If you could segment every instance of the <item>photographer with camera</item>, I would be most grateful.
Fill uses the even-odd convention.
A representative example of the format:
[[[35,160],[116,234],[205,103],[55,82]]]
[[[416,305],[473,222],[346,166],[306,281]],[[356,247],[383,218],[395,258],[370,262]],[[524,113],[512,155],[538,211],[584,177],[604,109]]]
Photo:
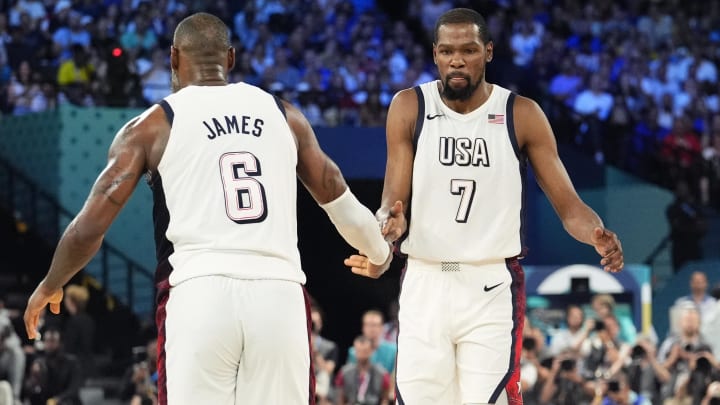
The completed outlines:
[[[684,384],[679,389],[684,392],[685,396],[692,398],[692,404],[700,404],[703,399],[707,394],[708,388],[712,382],[720,380],[720,369],[715,358],[707,348],[700,347],[689,356],[689,376]]]
[[[670,380],[661,387],[661,395],[664,399],[673,397],[678,398],[683,396],[683,387],[691,375],[691,365],[694,369],[696,365],[691,363],[699,352],[711,352],[711,348],[700,335],[701,318],[696,306],[690,305],[681,309],[679,320],[679,331],[677,335],[671,335],[661,344],[658,359],[670,374]]]
[[[670,380],[670,372],[657,360],[656,353],[656,348],[651,339],[645,336],[640,336],[637,340],[637,344],[632,348],[630,352],[624,353],[623,357],[621,361],[625,367],[627,374],[628,385],[632,391],[636,392],[649,399],[654,403],[660,403],[660,387]]]
[[[653,405],[649,398],[637,393],[631,389],[628,383],[628,379],[626,374],[622,372],[617,372],[612,379],[608,380],[597,381],[596,384],[595,396],[590,405]]]
[[[560,354],[553,359],[550,371],[542,387],[540,395],[540,404],[565,405],[574,405],[586,403],[592,398],[592,387],[581,375],[578,369],[576,356],[572,352],[568,351]]]
[[[119,391],[121,400],[130,400],[139,401],[140,404],[152,404],[157,398],[157,358],[158,354],[157,349],[157,339],[154,337],[148,341],[144,347],[140,347],[141,350],[133,349],[133,364],[126,371],[123,377]]]
[[[621,361],[623,354],[630,352],[630,347],[627,343],[622,343],[619,338],[620,328],[617,319],[612,315],[607,315],[601,319],[596,319],[593,324],[593,330],[591,334],[583,343],[581,350],[581,354],[584,360],[582,371],[583,376],[588,380],[592,380],[605,377],[612,374],[620,369],[622,365]]]

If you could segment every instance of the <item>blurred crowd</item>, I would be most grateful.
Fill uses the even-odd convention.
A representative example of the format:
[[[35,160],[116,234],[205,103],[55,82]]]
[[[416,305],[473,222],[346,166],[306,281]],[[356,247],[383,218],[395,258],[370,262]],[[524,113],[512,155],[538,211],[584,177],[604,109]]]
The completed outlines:
[[[599,164],[610,163],[677,192],[677,199],[667,213],[678,241],[691,242],[704,232],[700,213],[705,206],[720,209],[720,101],[718,75],[720,55],[720,2],[697,0],[585,0],[401,0],[390,2],[367,0],[256,0],[239,2],[223,0],[0,0],[0,115],[19,115],[55,109],[57,105],[147,107],[170,93],[169,49],[175,24],[194,11],[206,11],[221,17],[231,30],[238,58],[229,80],[253,83],[296,104],[316,126],[384,126],[387,106],[396,91],[436,78],[431,52],[435,19],[455,6],[473,7],[485,15],[495,46],[495,58],[488,68],[488,79],[537,100],[548,115],[559,142],[578,146]],[[562,327],[551,332],[534,327],[529,317],[523,344],[523,388],[526,404],[591,404],[619,403],[720,404],[719,367],[717,358],[719,331],[706,332],[720,323],[716,302],[707,293],[706,277],[694,274],[690,294],[675,305],[675,327],[665,338],[637,333],[629,320],[615,315],[612,297],[601,296],[581,307],[569,307]],[[89,348],[97,347],[91,318],[83,315],[86,291],[65,292],[72,321],[48,322],[41,342],[23,342],[7,325],[18,315],[0,309],[0,404],[6,393],[33,403],[77,404],[82,383],[97,368]],[[397,330],[396,309],[368,312],[362,317],[360,334],[347,349],[322,336],[322,310],[316,304],[313,314],[318,403],[387,403],[393,394],[394,343]],[[155,341],[149,337],[128,367],[117,395],[131,403],[152,403],[155,390]],[[685,256],[692,248],[677,248]]]
[[[489,68],[488,79],[536,99],[548,114],[560,142],[575,144],[588,151],[599,164],[611,163],[671,189],[684,179],[699,203],[720,208],[720,98],[718,94],[718,62],[720,58],[720,3],[700,0],[626,0],[609,2],[602,0],[404,0],[395,2],[320,0],[256,0],[243,2],[186,0],[0,0],[0,111],[4,114],[23,114],[55,108],[59,104],[144,107],[170,93],[169,49],[175,24],[190,13],[201,10],[219,15],[231,29],[238,59],[230,80],[254,83],[297,104],[315,126],[384,126],[388,103],[397,90],[430,80],[437,76],[431,58],[433,23],[444,11],[457,6],[474,7],[486,16],[497,54]]]
[[[545,316],[529,305],[523,332],[521,359],[521,385],[525,405],[656,405],[713,405],[720,402],[720,284],[710,289],[706,273],[698,270],[691,275],[687,295],[680,293],[668,312],[670,330],[656,332],[652,326],[642,328],[632,309],[609,294],[586,295],[575,304],[560,308],[544,308]],[[36,341],[23,340],[21,313],[0,305],[0,399],[5,404],[58,405],[101,404],[155,404],[157,400],[157,337],[151,333],[138,341],[130,356],[115,360],[113,365],[101,364],[99,354],[106,349],[94,320],[87,314],[88,288],[71,283],[65,290],[62,316],[44,314],[38,328],[43,339]],[[318,405],[391,405],[395,396],[394,377],[398,329],[398,303],[393,300],[386,309],[369,309],[363,312],[355,330],[356,336],[347,346],[335,341],[323,332],[328,321],[320,304],[311,299],[312,332],[310,339]],[[113,382],[93,397],[90,380],[108,374],[109,366],[115,369]]]

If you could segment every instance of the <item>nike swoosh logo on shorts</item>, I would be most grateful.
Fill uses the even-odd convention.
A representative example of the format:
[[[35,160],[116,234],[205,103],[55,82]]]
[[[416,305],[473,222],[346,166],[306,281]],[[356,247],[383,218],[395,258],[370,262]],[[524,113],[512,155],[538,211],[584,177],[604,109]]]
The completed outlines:
[[[484,287],[484,291],[487,292],[488,292],[498,287],[503,284],[502,282],[495,285],[488,287],[486,284]]]
[[[434,114],[436,115],[427,114],[426,118],[428,119],[426,120],[432,120],[438,117],[446,115],[444,114]]]

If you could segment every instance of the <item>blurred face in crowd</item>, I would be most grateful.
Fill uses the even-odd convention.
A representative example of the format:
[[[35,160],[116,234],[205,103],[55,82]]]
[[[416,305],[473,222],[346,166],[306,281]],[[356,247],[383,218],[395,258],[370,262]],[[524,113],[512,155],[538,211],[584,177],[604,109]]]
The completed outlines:
[[[693,295],[703,295],[707,292],[708,283],[707,278],[705,274],[701,272],[694,272],[691,277],[690,282],[690,288]]]
[[[59,350],[61,343],[61,339],[59,331],[47,331],[43,336],[43,340],[46,353],[51,354],[55,353]]]
[[[484,44],[481,38],[478,26],[471,23],[455,23],[438,26],[437,40],[433,48],[433,55],[434,61],[438,68],[439,75],[443,85],[442,95],[449,100],[467,101],[484,80],[486,63],[492,59],[493,51],[492,41]]]
[[[363,316],[362,327],[363,335],[370,339],[374,341],[378,341],[382,335],[383,327],[383,320],[382,316],[376,313],[368,313]]]
[[[582,325],[584,316],[583,311],[578,307],[572,306],[568,308],[567,316],[567,320],[568,328],[572,330],[579,329]]]
[[[147,343],[146,350],[147,354],[148,362],[154,364],[157,360],[158,356],[157,355],[158,351],[157,350],[157,340],[154,339]]]
[[[356,340],[353,344],[355,351],[356,359],[359,364],[362,364],[368,362],[373,352],[371,344],[369,340]]]
[[[680,330],[684,336],[691,337],[697,335],[699,331],[700,327],[700,317],[698,311],[694,309],[686,309],[682,314],[680,320]]]
[[[313,332],[318,333],[321,331],[323,324],[322,316],[321,316],[320,312],[316,310],[312,310],[311,313],[311,319],[314,326]]]

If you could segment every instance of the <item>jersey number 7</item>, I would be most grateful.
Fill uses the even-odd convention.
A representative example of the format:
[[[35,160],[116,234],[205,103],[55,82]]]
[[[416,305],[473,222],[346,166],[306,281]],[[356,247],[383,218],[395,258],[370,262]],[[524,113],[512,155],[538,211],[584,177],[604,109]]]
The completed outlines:
[[[468,219],[474,196],[476,187],[476,183],[474,180],[460,179],[451,179],[450,186],[450,192],[454,195],[460,195],[460,201],[455,220],[460,223],[466,223]]]

